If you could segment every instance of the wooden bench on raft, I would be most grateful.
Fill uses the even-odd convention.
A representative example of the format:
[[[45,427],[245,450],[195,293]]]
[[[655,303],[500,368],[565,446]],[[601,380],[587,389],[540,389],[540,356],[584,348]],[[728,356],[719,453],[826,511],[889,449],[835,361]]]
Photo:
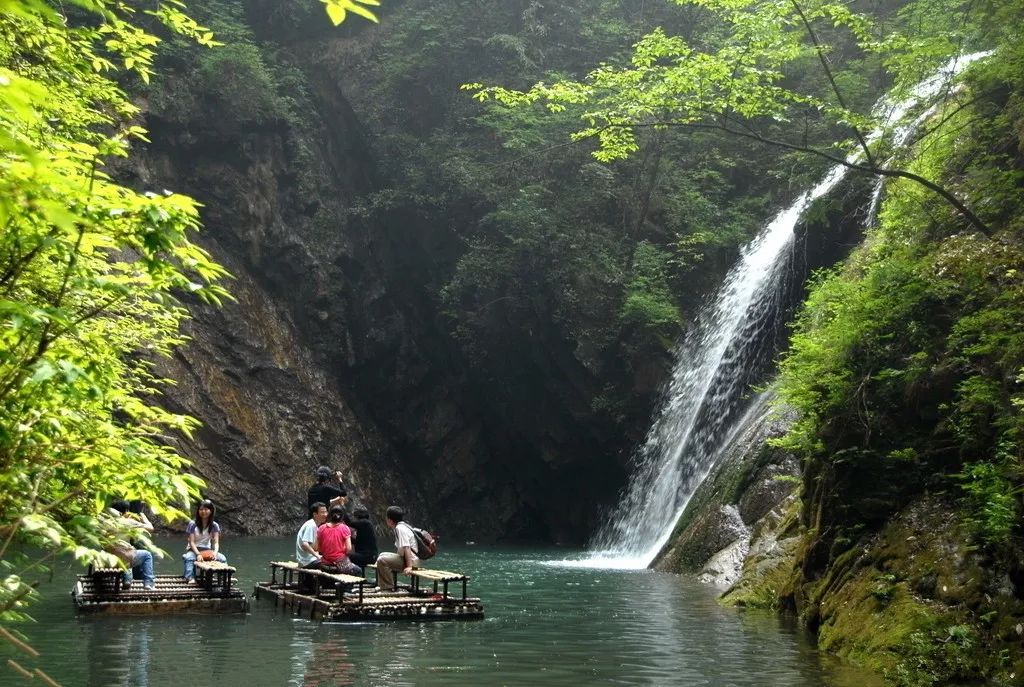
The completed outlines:
[[[225,596],[231,595],[232,577],[237,570],[228,564],[215,561],[207,561],[197,560],[195,564],[197,585],[205,588],[211,594],[218,591]]]
[[[409,574],[411,580],[410,593],[417,594],[422,592],[420,585],[421,581],[431,582],[433,586],[433,594],[439,594],[438,585],[442,584],[442,598],[449,599],[449,584],[454,582],[462,584],[462,600],[467,599],[467,584],[469,577],[461,573],[421,568],[413,568]],[[366,566],[366,568],[374,570],[376,576],[377,567],[374,563]],[[398,577],[403,571],[396,571],[395,576],[396,582]]]
[[[335,573],[314,569],[304,568],[294,561],[271,562],[272,579],[271,584],[277,584],[277,570],[282,572],[282,586],[292,586],[295,582],[296,574],[300,583],[305,575],[312,578],[314,596],[319,597],[323,581],[335,583],[342,593],[358,589],[359,603],[363,603],[364,589],[368,583],[366,579],[357,576]],[[343,596],[339,595],[339,600],[343,600]]]
[[[119,594],[126,586],[124,582],[125,569],[117,567],[99,568],[89,565],[87,573],[92,581],[93,590],[100,594]]]

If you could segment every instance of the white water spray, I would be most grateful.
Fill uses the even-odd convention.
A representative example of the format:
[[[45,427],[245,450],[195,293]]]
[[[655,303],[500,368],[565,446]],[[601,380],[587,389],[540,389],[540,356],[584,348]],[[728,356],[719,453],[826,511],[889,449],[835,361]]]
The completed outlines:
[[[789,267],[795,227],[810,203],[830,192],[850,171],[845,165],[835,165],[818,184],[776,215],[744,250],[712,301],[700,312],[696,325],[684,338],[675,351],[676,362],[663,405],[637,454],[637,465],[613,518],[597,535],[591,558],[564,563],[587,567],[645,569],[665,545],[693,493],[714,466],[721,447],[744,420],[742,411],[750,404],[744,394],[776,353],[772,337],[783,303],[783,287]],[[895,146],[904,146],[917,128],[933,113],[931,107],[908,123],[904,121],[911,111],[934,99],[964,67],[990,53],[979,53],[954,59],[934,75],[918,84],[905,99],[895,102],[884,97],[876,107],[875,114],[884,113],[888,124],[866,138],[871,144],[886,134]],[[847,161],[856,162],[861,154],[854,154]]]

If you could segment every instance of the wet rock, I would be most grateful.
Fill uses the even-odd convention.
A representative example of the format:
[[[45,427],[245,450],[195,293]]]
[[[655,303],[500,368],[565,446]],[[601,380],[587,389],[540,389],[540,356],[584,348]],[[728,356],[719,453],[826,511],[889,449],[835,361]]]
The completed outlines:
[[[685,572],[695,572],[701,570],[716,554],[740,541],[745,544],[749,534],[735,506],[725,505],[715,510],[706,511],[694,520],[683,536],[677,539],[663,560],[672,563],[675,570]]]
[[[799,461],[792,455],[780,454],[778,462],[772,462],[760,468],[752,478],[739,500],[738,507],[741,517],[746,524],[754,524],[784,501],[794,490],[799,483]]]
[[[747,537],[743,536],[717,553],[705,564],[697,578],[700,582],[723,588],[729,588],[739,579],[749,548],[749,543]]]
[[[740,539],[746,539],[748,528],[756,529],[759,522],[785,504],[797,487],[798,461],[786,452],[767,445],[767,441],[784,433],[792,418],[778,415],[770,408],[771,394],[765,394],[757,400],[746,426],[733,437],[731,443],[724,447],[719,461],[691,498],[666,548],[655,561],[655,567],[660,570],[680,572],[697,572],[717,554]]]

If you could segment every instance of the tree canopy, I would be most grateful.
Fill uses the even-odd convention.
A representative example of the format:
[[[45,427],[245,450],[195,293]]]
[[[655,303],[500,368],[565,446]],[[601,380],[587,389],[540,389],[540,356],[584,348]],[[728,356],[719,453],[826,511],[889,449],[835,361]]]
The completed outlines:
[[[892,163],[879,141],[869,141],[869,132],[890,128],[892,111],[884,107],[874,107],[854,78],[866,67],[879,65],[892,83],[890,98],[897,100],[922,79],[987,34],[992,16],[1006,9],[998,6],[981,12],[970,2],[942,3],[942,15],[960,17],[953,30],[935,24],[936,9],[931,2],[912,2],[892,15],[857,13],[850,4],[818,0],[673,0],[679,5],[693,5],[711,14],[719,30],[688,40],[656,28],[636,43],[628,63],[603,63],[581,80],[542,81],[523,91],[477,83],[464,84],[481,101],[492,99],[508,107],[539,105],[556,114],[572,106],[584,123],[573,135],[574,140],[596,139],[595,158],[604,161],[622,159],[638,151],[638,130],[678,128],[719,130],[733,136],[822,157],[876,175],[908,178],[943,196],[971,225],[987,234],[991,231],[967,205],[935,182]],[[808,140],[807,120],[822,122],[841,135]],[[809,82],[795,77],[814,61],[820,65],[819,79]],[[859,147],[857,158],[847,156]]]

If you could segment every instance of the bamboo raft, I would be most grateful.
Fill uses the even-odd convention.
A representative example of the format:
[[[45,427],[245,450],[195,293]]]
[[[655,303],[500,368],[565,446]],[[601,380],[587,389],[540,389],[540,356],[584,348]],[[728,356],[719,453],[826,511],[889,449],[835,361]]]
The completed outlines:
[[[276,606],[286,609],[294,615],[329,621],[372,621],[402,619],[419,620],[470,620],[483,618],[484,612],[480,599],[467,596],[468,576],[458,573],[438,570],[414,569],[410,575],[410,583],[398,585],[391,591],[373,591],[374,584],[361,577],[303,569],[294,561],[270,562],[271,581],[256,583],[255,598],[272,598]],[[461,593],[451,593],[450,588],[453,584],[461,588]],[[432,584],[432,589],[423,588],[423,582]]]
[[[232,578],[236,568],[218,562],[196,561],[196,584],[187,584],[180,576],[164,575],[156,576],[154,590],[144,590],[141,580],[135,580],[128,590],[123,581],[124,570],[117,568],[90,568],[87,574],[78,576],[72,595],[77,612],[81,614],[132,615],[207,614],[245,613],[249,607],[249,599],[237,587],[237,581]]]

